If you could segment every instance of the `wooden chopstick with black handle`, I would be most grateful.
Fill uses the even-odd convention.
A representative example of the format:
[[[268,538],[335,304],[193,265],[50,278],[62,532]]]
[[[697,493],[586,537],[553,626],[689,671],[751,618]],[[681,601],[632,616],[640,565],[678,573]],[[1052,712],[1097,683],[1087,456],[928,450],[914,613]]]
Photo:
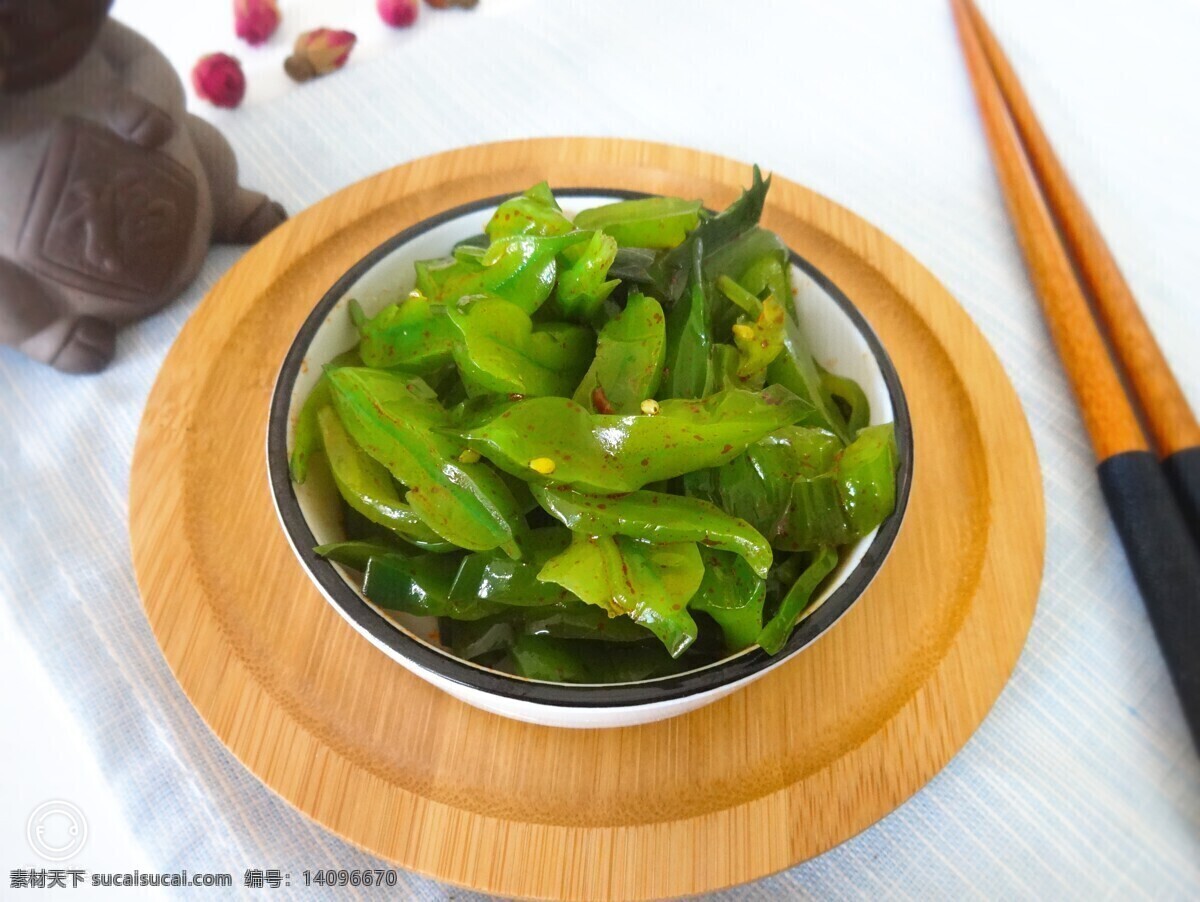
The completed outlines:
[[[965,7],[1048,204],[1105,328],[1110,343],[1137,398],[1144,419],[1196,540],[1200,544],[1200,425],[1140,309],[1135,298],[1101,232],[1051,146],[1008,59],[972,0],[964,0]]]
[[[997,172],[1043,313],[1082,412],[1085,426],[1099,461],[1098,471],[1103,491],[1177,691],[1196,747],[1200,751],[1200,550],[1193,539],[1157,457],[1151,451],[1079,283],[1053,217],[1035,177],[964,0],[951,0],[958,32]]]

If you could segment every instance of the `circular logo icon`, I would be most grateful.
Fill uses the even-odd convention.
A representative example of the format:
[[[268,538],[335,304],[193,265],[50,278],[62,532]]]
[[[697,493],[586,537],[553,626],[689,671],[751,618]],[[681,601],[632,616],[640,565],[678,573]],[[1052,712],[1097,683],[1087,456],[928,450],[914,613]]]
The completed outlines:
[[[50,800],[38,805],[27,820],[27,838],[30,848],[43,859],[53,862],[65,861],[77,855],[86,843],[88,832],[87,820],[78,806],[65,800]]]

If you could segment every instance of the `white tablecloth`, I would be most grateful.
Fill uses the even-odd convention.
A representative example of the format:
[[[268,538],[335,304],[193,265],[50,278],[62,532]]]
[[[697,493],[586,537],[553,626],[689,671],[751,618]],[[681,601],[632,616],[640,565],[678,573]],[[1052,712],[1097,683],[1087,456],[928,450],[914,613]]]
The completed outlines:
[[[1044,471],[1048,522],[1046,572],[1038,612],[1014,677],[973,739],[939,776],[893,815],[827,855],[730,895],[758,898],[785,892],[820,897],[1196,897],[1200,892],[1200,767],[1097,487],[1090,450],[1037,311],[992,173],[945,2],[864,0],[855,3],[656,0],[525,2],[484,1],[476,13],[423,11],[419,27],[402,34],[374,33],[367,0],[352,9],[364,51],[336,76],[291,89],[273,71],[300,23],[336,25],[342,2],[282,2],[286,28],[266,51],[249,51],[232,38],[226,4],[118,0],[115,12],[165,46],[182,70],[208,50],[236,50],[252,82],[248,106],[229,114],[207,110],[235,144],[247,184],[267,190],[294,212],[359,178],[413,157],[468,143],[534,135],[622,135],[690,145],[752,162],[825,193],[889,232],[949,287],[994,344],[1026,407]],[[16,629],[3,642],[35,651],[45,673],[0,690],[10,696],[55,688],[71,712],[71,725],[118,800],[92,832],[128,831],[149,862],[95,861],[94,866],[243,872],[247,868],[353,868],[379,864],[306,820],[265,789],[215,740],[174,683],[142,615],[130,564],[127,530],[128,469],[141,410],[162,358],[191,309],[241,252],[220,247],[178,304],[122,336],[115,366],[98,378],[66,378],[0,349],[0,597]],[[1018,68],[1048,130],[1111,243],[1195,406],[1200,404],[1200,166],[1200,107],[1193,96],[1200,81],[1200,8],[1186,0],[1133,4],[1107,0],[993,0],[981,3]],[[6,799],[56,738],[6,725]],[[23,832],[25,812],[5,812],[5,867],[29,866],[7,837]],[[451,894],[437,883],[411,876],[402,887],[427,899]]]

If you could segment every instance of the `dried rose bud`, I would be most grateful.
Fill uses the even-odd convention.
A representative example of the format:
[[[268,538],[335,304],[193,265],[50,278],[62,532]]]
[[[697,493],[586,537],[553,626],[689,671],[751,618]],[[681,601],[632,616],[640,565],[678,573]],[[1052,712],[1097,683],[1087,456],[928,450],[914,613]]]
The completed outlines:
[[[276,0],[234,0],[234,13],[236,34],[252,46],[257,46],[267,41],[277,28],[280,22],[280,14]]]
[[[246,81],[238,59],[223,53],[205,55],[197,62],[192,71],[192,85],[198,96],[219,107],[235,108],[242,102],[246,88]]]
[[[290,77],[299,82],[330,73],[344,66],[357,39],[353,32],[323,28],[319,28],[300,35],[295,42],[293,55],[284,62],[284,69]]]
[[[384,22],[390,26],[398,28],[409,27],[415,23],[418,13],[418,0],[376,0],[377,11]]]
[[[438,9],[458,8],[467,9],[474,9],[478,4],[479,0],[424,0],[430,7]]]

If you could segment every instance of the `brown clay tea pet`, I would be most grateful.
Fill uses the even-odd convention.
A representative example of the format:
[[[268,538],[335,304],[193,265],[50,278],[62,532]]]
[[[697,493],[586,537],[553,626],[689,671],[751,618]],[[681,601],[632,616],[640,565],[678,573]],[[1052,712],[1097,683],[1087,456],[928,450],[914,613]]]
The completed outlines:
[[[246,243],[256,241],[286,218],[283,209],[264,195],[238,186],[236,157],[216,128],[186,112],[182,83],[164,56],[144,38],[107,16],[112,0],[0,0],[0,342],[66,372],[93,372],[104,368],[113,358],[117,328],[161,309],[194,278],[211,242]]]

